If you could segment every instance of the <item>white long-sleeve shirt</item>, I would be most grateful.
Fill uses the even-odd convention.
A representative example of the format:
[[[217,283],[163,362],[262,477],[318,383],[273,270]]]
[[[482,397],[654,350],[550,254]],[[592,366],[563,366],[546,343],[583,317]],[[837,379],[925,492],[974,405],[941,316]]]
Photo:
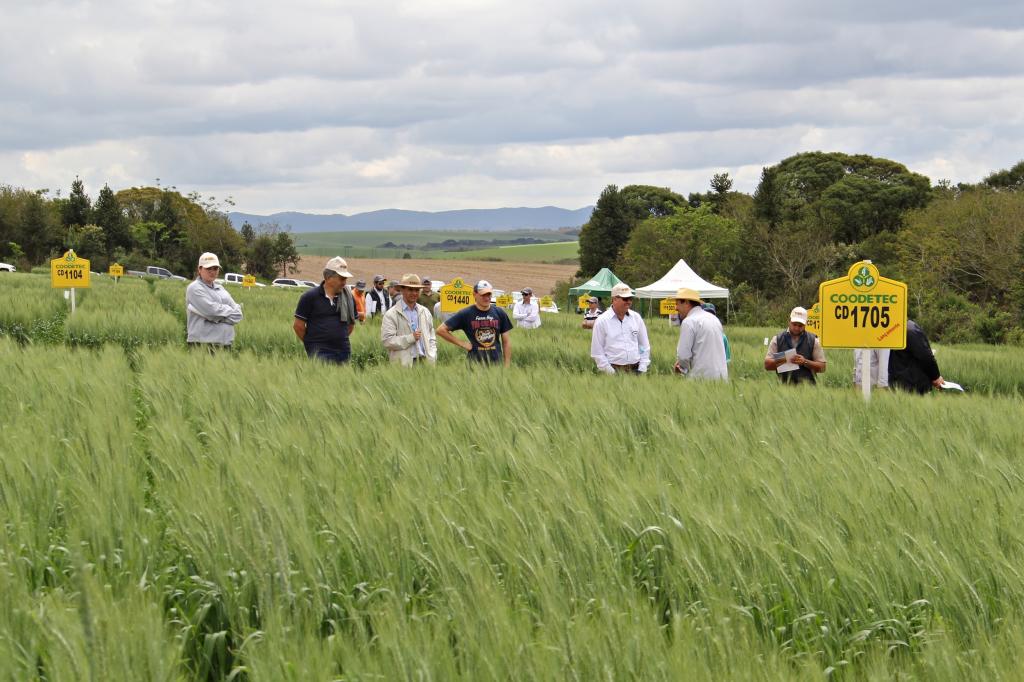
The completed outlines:
[[[722,326],[717,317],[697,306],[690,309],[686,317],[681,321],[679,341],[677,347],[677,359],[685,376],[705,379],[728,380],[728,373]]]
[[[198,277],[186,287],[187,331],[187,342],[211,343],[222,345],[231,345],[235,335],[234,325],[238,324],[243,318],[241,306],[234,301],[229,293],[220,284],[207,285]]]
[[[539,306],[535,300],[531,300],[529,304],[522,301],[515,303],[513,310],[513,315],[518,327],[526,329],[541,327],[541,320]]]
[[[638,364],[638,372],[646,372],[650,363],[650,345],[646,326],[640,314],[630,310],[620,321],[613,309],[608,309],[597,318],[592,333],[591,355],[600,371],[611,374],[615,373],[614,365],[627,365]]]

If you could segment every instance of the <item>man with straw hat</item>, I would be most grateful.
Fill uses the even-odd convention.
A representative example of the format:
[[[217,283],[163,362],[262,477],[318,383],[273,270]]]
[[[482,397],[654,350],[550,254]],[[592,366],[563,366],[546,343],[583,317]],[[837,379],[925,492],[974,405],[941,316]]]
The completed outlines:
[[[436,339],[431,312],[417,301],[424,286],[416,274],[405,274],[398,283],[401,298],[400,302],[387,310],[382,317],[381,326],[381,341],[388,351],[391,362],[407,367],[423,362],[436,363]]]
[[[680,320],[680,334],[674,371],[688,377],[715,380],[728,380],[728,373],[722,326],[717,317],[703,309],[699,292],[688,288],[680,288],[676,293],[676,310]]]

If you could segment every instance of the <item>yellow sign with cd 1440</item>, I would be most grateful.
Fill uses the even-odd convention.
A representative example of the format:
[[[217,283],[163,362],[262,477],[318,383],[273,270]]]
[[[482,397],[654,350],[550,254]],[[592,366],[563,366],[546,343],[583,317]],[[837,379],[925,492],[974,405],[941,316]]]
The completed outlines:
[[[64,255],[51,261],[51,288],[90,288],[90,260],[78,257],[73,250],[69,249]]]
[[[907,303],[907,287],[905,283],[881,277],[876,267],[869,261],[862,261],[853,265],[846,276],[821,283],[819,287],[819,303],[821,307],[820,330],[822,346],[832,348],[878,348],[903,349],[906,345]]]
[[[463,308],[474,303],[472,295],[473,287],[465,282],[461,278],[457,278],[448,284],[441,287],[439,291],[441,307],[441,312],[446,313],[453,313],[457,312]]]

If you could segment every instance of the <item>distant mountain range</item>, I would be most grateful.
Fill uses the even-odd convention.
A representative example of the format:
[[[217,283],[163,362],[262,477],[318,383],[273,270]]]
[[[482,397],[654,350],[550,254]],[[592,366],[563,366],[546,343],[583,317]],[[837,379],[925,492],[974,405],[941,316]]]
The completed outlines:
[[[568,227],[579,227],[588,221],[594,206],[571,210],[548,206],[537,208],[510,208],[458,210],[430,212],[388,209],[350,215],[338,214],[312,214],[297,212],[286,212],[264,215],[230,212],[229,217],[236,230],[246,221],[258,228],[261,223],[277,223],[282,227],[290,225],[294,233],[311,232],[361,231],[470,230],[553,229]]]

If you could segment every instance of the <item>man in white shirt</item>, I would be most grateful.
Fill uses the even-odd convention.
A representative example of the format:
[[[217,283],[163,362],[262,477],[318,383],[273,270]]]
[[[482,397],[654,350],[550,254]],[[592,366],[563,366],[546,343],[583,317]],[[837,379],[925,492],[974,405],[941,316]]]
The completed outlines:
[[[381,315],[389,309],[393,305],[391,296],[385,287],[386,279],[383,275],[374,275],[373,282],[373,288],[368,291],[365,297],[366,315],[367,318],[380,314]]]
[[[680,320],[680,334],[674,371],[688,377],[715,380],[728,380],[728,373],[722,326],[717,317],[703,309],[699,292],[688,288],[680,288],[676,294],[676,310]]]
[[[593,328],[591,355],[600,371],[610,374],[621,372],[630,373],[645,373],[650,363],[650,346],[646,326],[641,316],[631,310],[634,294],[628,285],[619,282],[611,291],[611,307],[599,316]]]
[[[532,288],[526,287],[521,292],[522,296],[522,300],[514,304],[513,311],[513,317],[518,327],[525,329],[537,328],[541,326],[541,321],[538,303],[533,298]]]

